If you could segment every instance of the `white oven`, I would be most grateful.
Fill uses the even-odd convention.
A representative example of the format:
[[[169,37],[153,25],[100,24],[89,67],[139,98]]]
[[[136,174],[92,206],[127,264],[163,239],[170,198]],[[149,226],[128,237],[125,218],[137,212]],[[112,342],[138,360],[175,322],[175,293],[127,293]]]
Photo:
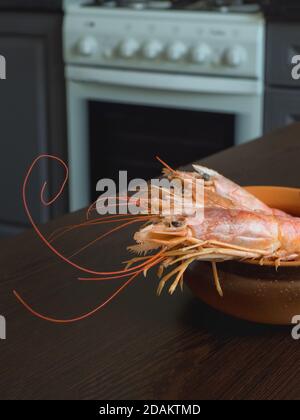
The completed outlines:
[[[264,30],[265,24],[261,14],[229,14],[177,11],[162,11],[115,9],[109,10],[102,7],[68,6],[64,27],[64,35],[68,106],[68,134],[70,177],[70,210],[76,210],[87,205],[91,198],[91,167],[110,165],[115,161],[124,164],[127,147],[124,142],[128,131],[132,147],[129,156],[142,149],[142,154],[137,154],[135,161],[146,168],[148,154],[156,155],[155,140],[160,148],[166,137],[165,150],[176,150],[177,155],[200,158],[201,153],[215,151],[214,146],[231,120],[232,127],[226,135],[237,145],[261,135],[263,118]],[[91,132],[95,132],[99,142],[98,152],[91,151]],[[208,132],[211,127],[213,136],[207,135],[206,146],[201,147],[201,133]],[[156,124],[159,116],[166,124]],[[148,138],[151,131],[153,136],[152,142]],[[169,126],[171,133],[168,137],[166,132]],[[140,130],[134,131],[134,125],[138,126]],[[223,147],[231,146],[224,141]],[[219,133],[215,131],[219,125]]]

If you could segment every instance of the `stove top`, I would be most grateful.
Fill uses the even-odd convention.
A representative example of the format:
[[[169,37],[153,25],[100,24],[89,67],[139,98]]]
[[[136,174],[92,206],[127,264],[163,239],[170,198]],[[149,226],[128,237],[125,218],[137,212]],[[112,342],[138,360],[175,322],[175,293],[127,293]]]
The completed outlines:
[[[256,13],[261,10],[260,6],[252,1],[236,0],[94,0],[92,3],[84,5],[87,7],[96,6],[108,9],[120,8],[124,8],[138,10],[177,10],[200,11],[210,11],[224,13]]]

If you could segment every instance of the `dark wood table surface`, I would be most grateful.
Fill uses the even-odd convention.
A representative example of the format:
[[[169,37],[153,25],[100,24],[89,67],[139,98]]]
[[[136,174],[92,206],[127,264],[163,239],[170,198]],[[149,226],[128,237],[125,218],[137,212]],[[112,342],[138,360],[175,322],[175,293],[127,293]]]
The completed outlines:
[[[18,237],[0,242],[0,314],[7,318],[7,340],[0,342],[0,399],[296,399],[300,398],[300,342],[291,339],[291,328],[256,325],[230,318],[209,308],[194,298],[187,288],[171,297],[166,293],[160,298],[156,297],[157,280],[155,273],[139,278],[105,309],[87,320],[68,325],[59,325],[46,322],[31,315],[14,297],[13,289],[17,290],[34,308],[47,315],[64,318],[75,317],[98,305],[122,280],[107,282],[79,282],[76,270],[58,261],[31,230]],[[256,184],[300,186],[300,123],[253,142],[224,152],[206,159],[203,163],[221,172],[242,184]],[[132,228],[107,239],[78,256],[77,261],[84,265],[97,269],[113,268],[128,256],[125,248],[130,242]],[[59,240],[56,245],[67,255],[99,234],[99,227],[80,230]],[[80,212],[53,222],[42,229],[48,234],[55,228],[79,222],[84,214]]]

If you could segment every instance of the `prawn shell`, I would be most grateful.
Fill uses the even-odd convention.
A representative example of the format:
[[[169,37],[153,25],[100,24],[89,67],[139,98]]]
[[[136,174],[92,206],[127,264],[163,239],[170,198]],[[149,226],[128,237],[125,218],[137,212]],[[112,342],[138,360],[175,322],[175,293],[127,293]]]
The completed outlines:
[[[220,297],[216,291],[212,278],[211,263],[194,262],[186,272],[184,280],[194,294],[205,303],[222,312],[240,319],[263,324],[282,325],[291,325],[293,316],[300,314],[300,261],[282,262],[276,269],[276,262],[264,261],[263,266],[257,261],[250,260],[241,262],[233,261],[226,261],[217,265],[220,281],[224,296]],[[288,213],[300,218],[300,189],[280,187],[248,187],[246,189],[269,206]]]
[[[298,188],[281,187],[271,186],[249,186],[244,188],[251,193],[270,207],[274,209],[278,209],[294,216],[300,217],[300,189]]]
[[[244,188],[270,207],[284,212],[296,217],[300,217],[300,189],[298,188],[283,187],[273,186],[248,186]],[[293,261],[281,262],[280,265],[282,267],[300,267],[300,260],[298,261]],[[265,261],[263,266],[270,266],[276,267],[276,261]],[[259,262],[249,260],[251,261],[244,261],[244,263],[259,266]]]

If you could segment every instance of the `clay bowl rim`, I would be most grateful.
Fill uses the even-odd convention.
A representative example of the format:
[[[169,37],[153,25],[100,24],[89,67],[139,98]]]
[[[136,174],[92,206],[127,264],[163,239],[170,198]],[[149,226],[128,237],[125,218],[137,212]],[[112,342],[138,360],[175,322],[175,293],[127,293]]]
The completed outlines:
[[[281,190],[294,192],[298,191],[300,195],[300,188],[293,187],[289,187],[261,185],[250,185],[245,187],[246,190],[260,189]],[[264,262],[263,266],[259,261],[252,260],[246,260],[242,261],[239,261],[240,263],[250,265],[258,266],[262,268],[265,266],[266,267],[272,267],[276,268],[276,263],[271,261],[267,262]],[[282,267],[300,267],[300,259],[299,261],[281,262],[279,268]],[[299,205],[300,207],[300,202]]]

